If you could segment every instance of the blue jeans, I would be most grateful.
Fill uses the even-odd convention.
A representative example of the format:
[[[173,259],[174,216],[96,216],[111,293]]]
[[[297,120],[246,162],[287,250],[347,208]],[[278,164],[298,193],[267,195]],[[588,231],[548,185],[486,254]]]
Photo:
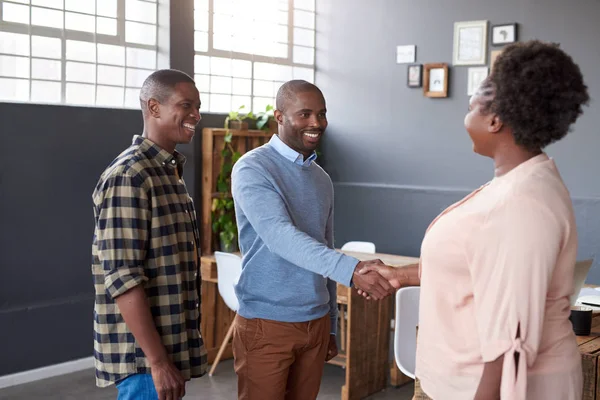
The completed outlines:
[[[158,396],[151,375],[149,374],[134,374],[116,383],[116,386],[118,390],[118,395],[117,400],[158,400]]]

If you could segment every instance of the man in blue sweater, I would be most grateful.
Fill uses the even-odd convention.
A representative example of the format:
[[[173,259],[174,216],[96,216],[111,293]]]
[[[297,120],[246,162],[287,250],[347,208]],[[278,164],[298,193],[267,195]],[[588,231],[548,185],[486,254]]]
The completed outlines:
[[[238,398],[246,400],[316,400],[325,362],[338,354],[335,338],[337,323],[336,282],[361,289],[377,300],[393,293],[394,289],[379,273],[356,274],[363,266],[382,264],[379,260],[363,262],[333,250],[333,185],[327,173],[315,163],[315,150],[327,126],[325,99],[316,85],[295,79],[282,85],[277,95],[275,117],[279,125],[278,134],[273,136],[269,143],[247,153],[235,165],[232,177],[232,189],[239,232],[240,249],[243,255],[242,272],[236,291],[240,304],[233,336],[234,367],[238,376]]]

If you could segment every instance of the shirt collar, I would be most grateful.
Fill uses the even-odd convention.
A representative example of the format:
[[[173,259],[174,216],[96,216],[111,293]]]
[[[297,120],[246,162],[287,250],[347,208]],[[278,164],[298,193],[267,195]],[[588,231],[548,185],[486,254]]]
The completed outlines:
[[[269,143],[277,152],[292,162],[299,165],[304,166],[308,166],[318,157],[315,151],[305,160],[303,155],[296,151],[291,148],[281,140],[277,134],[274,134],[270,140]]]
[[[186,157],[177,151],[172,154],[162,148],[147,138],[136,134],[133,138],[132,144],[137,145],[147,154],[149,158],[155,159],[163,165],[169,164],[173,166],[183,166],[186,161]]]

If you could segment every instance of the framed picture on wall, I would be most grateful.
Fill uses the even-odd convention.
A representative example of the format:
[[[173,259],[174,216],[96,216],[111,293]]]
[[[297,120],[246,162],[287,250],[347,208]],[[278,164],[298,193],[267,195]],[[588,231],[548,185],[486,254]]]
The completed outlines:
[[[433,63],[431,64],[426,64],[422,67],[424,72],[423,85],[424,96],[428,97],[439,98],[448,97],[448,64],[442,63]]]
[[[453,65],[485,65],[487,60],[487,37],[488,21],[468,21],[466,22],[455,22],[454,27],[453,56]]]
[[[422,64],[414,64],[408,66],[407,71],[407,86],[413,88],[418,88],[422,87]]]
[[[496,25],[492,26],[492,46],[507,44],[517,42],[517,24],[515,23],[510,24]]]
[[[475,94],[481,83],[488,75],[488,67],[469,67],[468,70],[468,84],[467,95],[471,96]]]

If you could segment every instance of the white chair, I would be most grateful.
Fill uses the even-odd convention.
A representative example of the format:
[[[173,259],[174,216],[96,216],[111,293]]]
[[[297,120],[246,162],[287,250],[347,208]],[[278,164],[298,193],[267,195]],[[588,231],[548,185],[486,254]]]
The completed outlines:
[[[396,309],[395,322],[394,345],[394,352],[396,364],[403,374],[415,380],[416,348],[416,328],[418,324],[419,310],[420,287],[406,287],[398,290],[396,294]]]
[[[351,241],[345,243],[340,250],[368,253],[372,254],[376,253],[376,248],[375,244],[371,242],[357,241]],[[339,318],[340,316],[340,347],[341,351],[345,351],[346,345],[346,326],[345,309],[345,305],[341,304],[340,307]]]
[[[242,271],[242,261],[240,257],[231,253],[215,252],[215,257],[217,265],[218,289],[220,295],[228,307],[236,313],[239,307],[239,303],[234,290],[235,286],[238,282]],[[221,358],[226,346],[229,342],[232,336],[234,327],[234,323],[232,322],[221,345],[209,372],[209,376],[212,376]]]
[[[574,272],[574,278],[573,282],[574,286],[574,291],[570,298],[571,307],[575,305],[587,277],[589,271],[593,263],[593,259],[587,259],[589,260],[580,261],[576,262]]]
[[[376,253],[376,248],[375,244],[371,242],[357,241],[351,241],[346,243],[342,246],[341,250],[352,251],[356,252],[369,253],[371,254]]]

